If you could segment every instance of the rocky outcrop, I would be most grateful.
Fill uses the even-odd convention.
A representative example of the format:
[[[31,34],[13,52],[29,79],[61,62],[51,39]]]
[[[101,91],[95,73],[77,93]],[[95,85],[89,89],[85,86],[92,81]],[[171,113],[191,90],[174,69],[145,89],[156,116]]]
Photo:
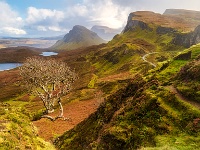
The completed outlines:
[[[143,30],[146,29],[152,31],[152,30],[148,25],[148,24],[142,21],[133,19],[133,17],[136,15],[133,13],[131,13],[128,18],[127,24],[122,32],[124,33],[128,31],[133,31],[138,27],[139,27]]]
[[[187,60],[191,59],[192,53],[193,52],[189,51],[188,52],[180,54],[173,59],[175,60]]]
[[[173,44],[183,46],[187,48],[188,48],[193,45],[200,43],[200,25],[198,26],[197,26],[193,32],[187,33],[177,33],[175,36],[175,37],[172,42]]]
[[[192,42],[194,42],[191,44],[196,44],[200,42],[200,25],[194,30],[196,31],[194,31],[192,36],[193,40]]]
[[[159,34],[165,34],[178,32],[176,30],[172,28],[159,26],[156,30],[156,33]]]

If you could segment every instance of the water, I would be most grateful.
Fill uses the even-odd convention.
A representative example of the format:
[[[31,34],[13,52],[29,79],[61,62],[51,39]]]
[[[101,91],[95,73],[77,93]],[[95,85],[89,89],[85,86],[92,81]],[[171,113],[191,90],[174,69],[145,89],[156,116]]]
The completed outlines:
[[[23,64],[17,63],[0,63],[0,71],[8,70],[13,69],[22,65]]]
[[[57,55],[59,53],[51,52],[41,52],[43,53],[39,55],[46,56],[50,56]]]

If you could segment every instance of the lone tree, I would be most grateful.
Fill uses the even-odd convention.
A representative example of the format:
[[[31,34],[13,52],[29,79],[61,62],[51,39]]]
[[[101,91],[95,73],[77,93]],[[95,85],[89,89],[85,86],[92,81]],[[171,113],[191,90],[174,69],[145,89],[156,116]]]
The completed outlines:
[[[49,59],[39,58],[34,57],[32,58],[27,58],[24,64],[20,67],[19,66],[20,72],[21,77],[22,75],[23,81],[23,85],[25,85],[26,89],[30,92],[39,96],[43,102],[46,112],[47,115],[41,116],[47,118],[48,118],[53,121],[59,118],[65,118],[63,115],[63,109],[61,101],[61,97],[65,95],[70,91],[72,87],[72,83],[77,79],[77,76],[74,71],[73,71],[68,67],[66,63],[53,59]],[[47,114],[54,112],[54,105],[57,100],[57,102],[60,108],[60,113],[57,117],[53,118]]]

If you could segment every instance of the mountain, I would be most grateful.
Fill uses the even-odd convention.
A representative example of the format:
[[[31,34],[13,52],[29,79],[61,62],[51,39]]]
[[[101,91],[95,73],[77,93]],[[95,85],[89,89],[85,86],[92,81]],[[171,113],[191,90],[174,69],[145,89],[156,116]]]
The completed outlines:
[[[69,50],[76,49],[81,47],[85,47],[93,45],[97,45],[103,43],[105,43],[106,42],[102,39],[95,33],[82,26],[78,25],[75,25],[72,30],[70,30],[68,34],[65,35],[63,39],[56,42],[51,48],[51,49],[58,50]]]
[[[170,43],[177,45],[183,46],[187,48],[200,42],[200,22],[197,18],[195,14],[200,14],[200,12],[194,11],[174,10],[166,10],[164,14],[164,15],[159,14],[152,12],[142,11],[131,13],[128,18],[127,24],[124,29],[123,31],[124,33],[131,30],[135,30],[139,27],[143,30],[153,31],[152,25],[156,26],[156,34],[162,35],[166,34],[170,34],[173,35],[173,39]],[[193,21],[189,22],[188,23],[188,19],[187,17],[188,17]],[[186,17],[182,17],[186,12]]]
[[[131,13],[128,20],[130,20],[134,21],[134,20],[149,24],[165,27],[172,28],[177,30],[181,32],[189,32],[194,30],[200,23],[200,21],[196,15],[195,16],[193,11],[187,11],[187,17],[183,17],[184,13],[181,17],[181,15],[172,15],[173,11],[170,15],[170,10],[166,10],[164,14],[160,14],[148,11],[139,11]],[[188,17],[190,18],[188,21]],[[130,21],[130,25],[131,27],[131,23]],[[179,12],[179,10],[176,11]],[[197,13],[196,10],[195,13]]]
[[[104,26],[98,26],[96,25],[92,27],[91,30],[92,31],[96,33],[102,38],[107,41],[110,41],[115,35],[120,33],[122,31],[119,29],[114,29]]]

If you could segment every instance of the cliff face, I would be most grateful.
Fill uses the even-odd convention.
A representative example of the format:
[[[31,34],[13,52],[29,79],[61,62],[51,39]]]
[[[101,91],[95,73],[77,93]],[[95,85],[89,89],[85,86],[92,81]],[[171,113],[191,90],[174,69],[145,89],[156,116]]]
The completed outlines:
[[[189,15],[190,17],[194,16],[194,21],[196,17],[193,15],[199,13],[200,13],[200,12],[187,11],[181,10],[168,10],[163,14],[165,15],[157,14],[152,12],[144,11],[130,13],[129,17],[128,18],[127,24],[124,29],[123,32],[124,33],[128,31],[133,31],[138,29],[136,28],[138,28],[152,32],[155,30],[157,34],[162,35],[166,34],[170,34],[174,37],[172,41],[171,42],[172,44],[182,46],[187,48],[193,45],[200,43],[200,24],[198,27],[196,24],[196,28],[193,31],[187,32],[182,33],[182,32],[184,28],[188,29],[188,24],[190,24],[190,22],[186,22],[186,20],[182,19],[183,23],[184,24],[180,25],[181,19],[177,16],[182,16],[182,18],[185,13],[187,18]],[[181,27],[182,28],[178,28],[177,25]]]
[[[196,44],[200,42],[200,25],[198,26],[197,27],[194,32],[193,35],[193,43]]]
[[[145,29],[147,29],[151,31],[152,30],[148,25],[148,24],[142,21],[134,19],[134,17],[137,15],[133,13],[131,13],[128,18],[127,24],[124,29],[123,32],[124,33],[130,30],[132,30],[132,31],[136,29],[138,27],[139,27],[144,30]]]
[[[200,25],[198,26],[197,26],[195,30],[193,32],[187,33],[180,33],[176,34],[176,35],[172,42],[174,44],[183,46],[187,48],[188,48],[193,45],[200,43]]]

